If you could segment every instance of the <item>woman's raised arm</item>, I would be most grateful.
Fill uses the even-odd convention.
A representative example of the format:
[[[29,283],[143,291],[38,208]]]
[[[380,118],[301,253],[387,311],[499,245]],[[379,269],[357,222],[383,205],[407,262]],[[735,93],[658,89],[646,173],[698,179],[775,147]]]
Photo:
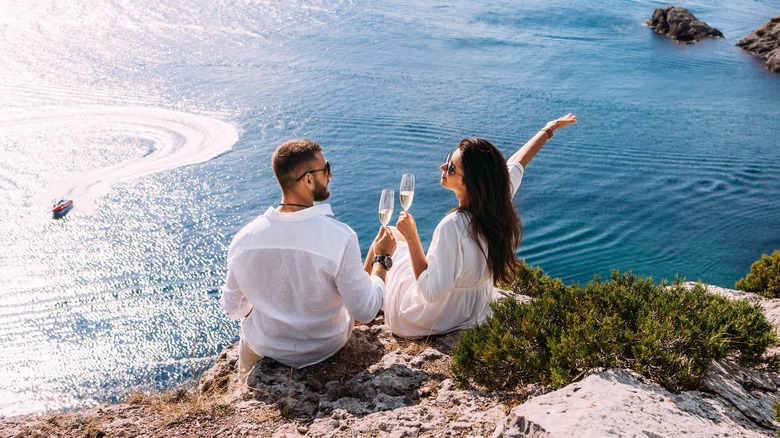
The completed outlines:
[[[525,168],[528,164],[547,141],[553,136],[553,132],[558,129],[577,122],[576,116],[569,114],[549,122],[537,133],[529,140],[514,154],[506,161],[510,163],[515,162],[519,163]]]

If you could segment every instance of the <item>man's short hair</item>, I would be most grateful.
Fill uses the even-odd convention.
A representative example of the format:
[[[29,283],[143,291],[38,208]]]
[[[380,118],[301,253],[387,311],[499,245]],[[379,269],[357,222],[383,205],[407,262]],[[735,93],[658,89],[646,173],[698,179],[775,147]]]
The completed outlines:
[[[272,161],[272,165],[274,173],[280,185],[283,189],[291,186],[299,175],[298,174],[306,171],[304,164],[316,159],[315,154],[323,149],[320,145],[310,140],[304,139],[296,139],[285,142],[274,151]]]

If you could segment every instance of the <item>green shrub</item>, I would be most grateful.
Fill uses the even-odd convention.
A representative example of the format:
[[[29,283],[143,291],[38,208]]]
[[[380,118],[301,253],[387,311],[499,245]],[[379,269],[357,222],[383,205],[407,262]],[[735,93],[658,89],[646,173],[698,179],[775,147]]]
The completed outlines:
[[[749,272],[746,277],[737,281],[735,287],[744,291],[755,292],[768,297],[773,298],[780,297],[780,250],[776,250],[770,255],[763,254],[762,258],[752,264]]]
[[[596,277],[584,287],[576,284],[567,286],[544,275],[541,269],[524,266],[520,271],[530,284],[517,284],[513,291],[530,290],[537,297],[525,305],[509,298],[492,305],[493,314],[481,324],[463,331],[453,351],[453,372],[461,383],[475,383],[490,389],[507,389],[524,384],[537,382],[557,388],[565,386],[595,368],[629,368],[676,391],[696,388],[711,361],[733,355],[744,364],[759,364],[767,347],[775,343],[774,331],[758,306],[742,301],[733,301],[707,292],[700,283],[691,290],[684,288],[680,279],[670,285],[653,283],[652,279],[613,271],[609,282]]]
[[[512,282],[508,284],[504,283],[496,284],[499,288],[532,297],[538,297],[543,291],[564,286],[563,282],[557,278],[552,278],[545,274],[540,267],[532,267],[526,264],[525,261],[521,261],[521,266],[515,273]]]
[[[774,412],[775,410],[775,415],[774,417],[775,421],[780,422],[780,403],[778,403],[777,399],[775,399],[773,404]],[[780,438],[780,429],[777,429],[774,436],[777,438]]]

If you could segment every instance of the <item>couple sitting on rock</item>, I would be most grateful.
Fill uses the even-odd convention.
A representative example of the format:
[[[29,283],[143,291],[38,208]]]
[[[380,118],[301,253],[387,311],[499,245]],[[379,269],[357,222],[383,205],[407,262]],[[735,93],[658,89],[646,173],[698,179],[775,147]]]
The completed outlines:
[[[337,353],[347,343],[355,321],[371,322],[382,308],[386,322],[394,334],[407,338],[419,338],[465,328],[484,320],[490,313],[490,303],[496,299],[494,281],[509,281],[518,263],[516,251],[521,239],[521,221],[511,201],[520,184],[526,166],[556,130],[578,121],[570,114],[549,122],[508,160],[486,139],[464,138],[441,166],[441,185],[455,193],[459,204],[437,225],[426,256],[412,215],[402,211],[395,227],[381,227],[363,264],[356,233],[348,226],[334,218],[329,203],[314,204],[328,199],[331,170],[320,145],[308,140],[293,140],[280,145],[273,154],[273,170],[282,191],[282,201],[244,227],[233,239],[227,255],[228,272],[220,302],[227,316],[241,320],[238,371],[244,378],[264,355],[295,369],[316,364]]]

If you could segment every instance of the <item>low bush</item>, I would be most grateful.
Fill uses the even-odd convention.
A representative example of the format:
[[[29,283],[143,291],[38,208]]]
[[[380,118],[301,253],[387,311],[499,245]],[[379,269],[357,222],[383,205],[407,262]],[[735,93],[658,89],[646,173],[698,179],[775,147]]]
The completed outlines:
[[[567,385],[591,370],[599,368],[629,368],[675,391],[697,388],[711,361],[732,355],[744,364],[754,365],[761,362],[767,347],[775,343],[774,331],[758,306],[742,301],[731,301],[723,297],[707,293],[701,283],[687,290],[678,279],[671,285],[653,283],[652,279],[613,271],[610,280],[604,281],[597,277],[585,286],[564,284],[545,275],[541,269],[522,266],[519,276],[525,279],[512,284],[512,291],[529,291],[535,298],[525,305],[509,298],[493,304],[491,316],[481,324],[463,331],[453,351],[453,372],[461,383],[475,383],[490,389],[509,389],[519,385],[537,382],[557,388]]]
[[[764,254],[760,259],[752,264],[749,273],[743,278],[737,281],[735,287],[744,291],[755,292],[767,297],[774,298],[780,297],[780,250],[776,250],[770,255]]]
[[[775,413],[775,421],[780,422],[780,403],[775,399],[773,405]],[[780,438],[780,429],[777,429],[774,436],[777,438]]]
[[[521,261],[521,265],[514,274],[512,283],[500,283],[496,285],[500,288],[531,297],[536,297],[548,290],[563,287],[564,283],[559,278],[552,278],[548,275],[539,267],[533,267],[526,264],[525,261]]]

